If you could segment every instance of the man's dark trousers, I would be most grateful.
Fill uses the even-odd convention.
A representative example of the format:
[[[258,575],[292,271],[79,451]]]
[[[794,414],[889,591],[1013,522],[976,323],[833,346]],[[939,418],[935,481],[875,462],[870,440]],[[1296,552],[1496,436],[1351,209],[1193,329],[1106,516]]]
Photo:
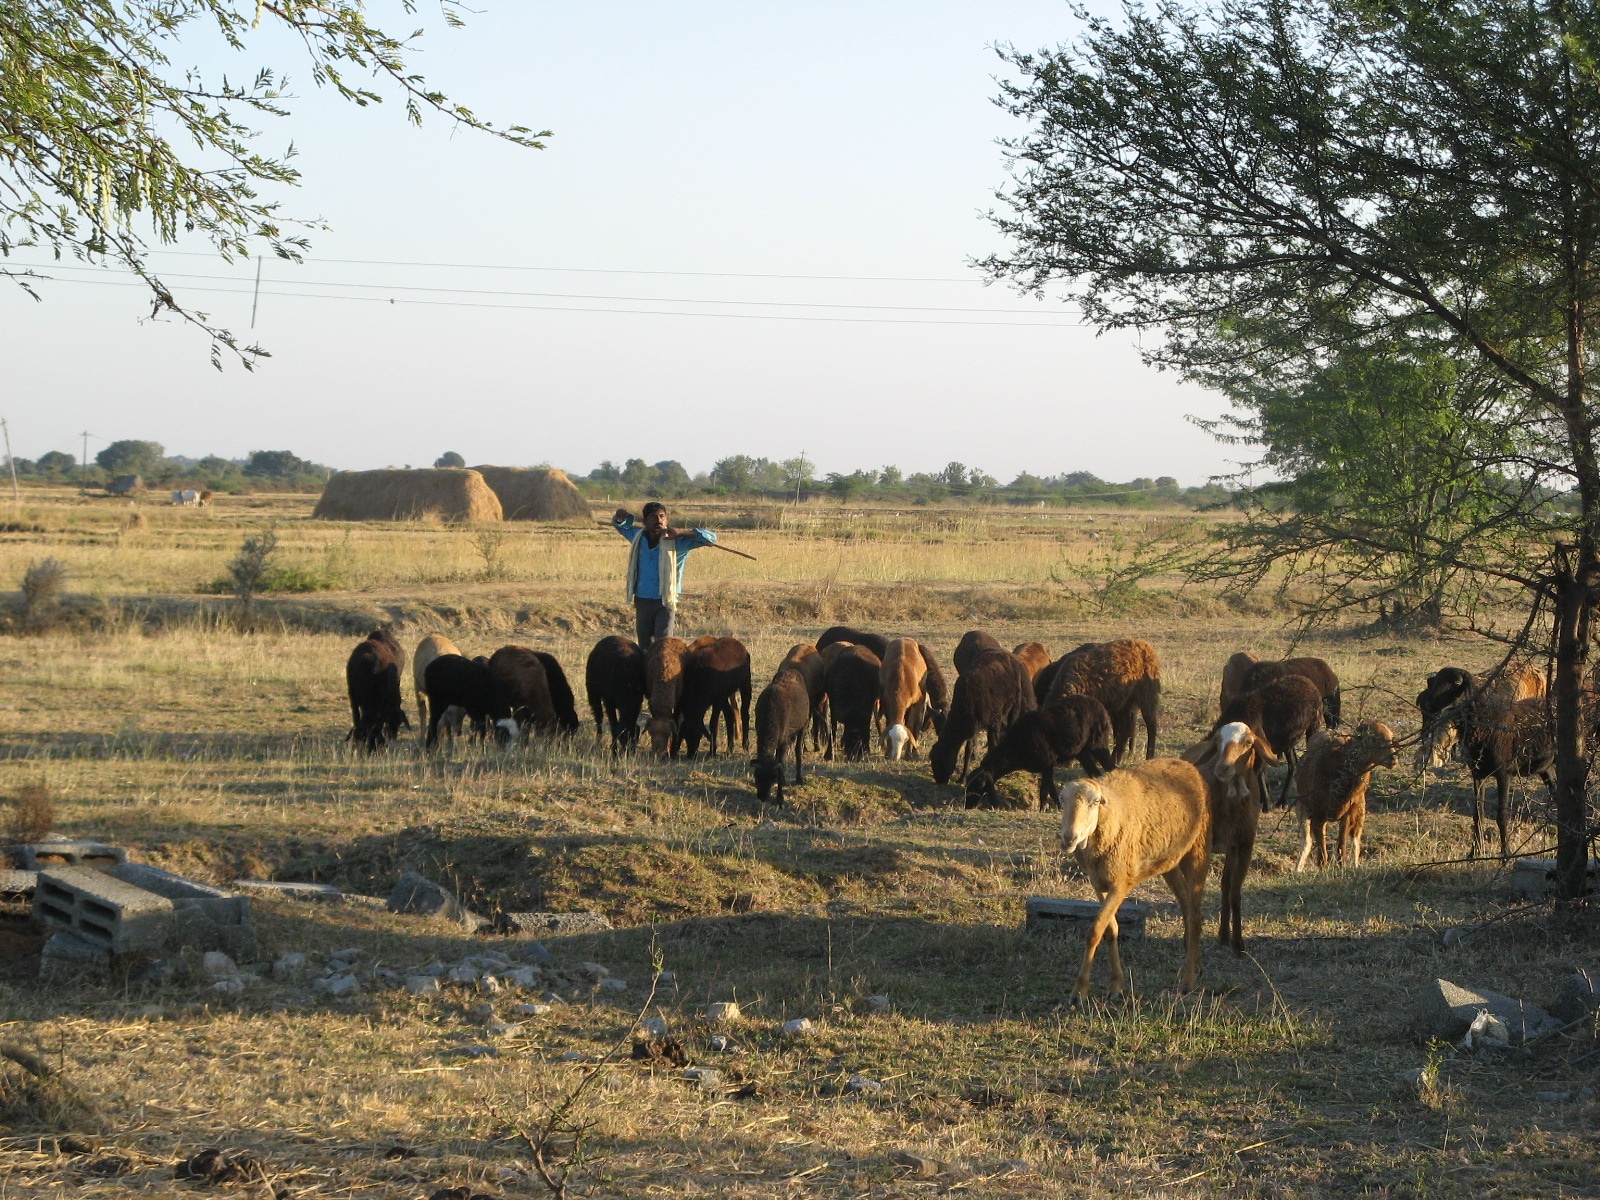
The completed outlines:
[[[648,651],[653,641],[673,635],[675,615],[659,598],[635,598],[637,640],[642,650]]]

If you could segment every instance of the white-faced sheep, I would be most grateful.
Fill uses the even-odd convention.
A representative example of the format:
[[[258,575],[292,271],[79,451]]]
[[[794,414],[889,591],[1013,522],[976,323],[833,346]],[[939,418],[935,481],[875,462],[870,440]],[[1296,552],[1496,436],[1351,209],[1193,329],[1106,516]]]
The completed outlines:
[[[1341,862],[1353,867],[1360,866],[1361,840],[1367,808],[1367,795],[1373,771],[1378,767],[1393,767],[1396,762],[1394,732],[1381,722],[1362,722],[1349,737],[1323,732],[1312,739],[1297,771],[1298,808],[1302,822],[1303,844],[1295,869],[1302,872],[1314,849],[1319,869],[1327,865],[1326,824],[1339,821],[1338,851]]]
[[[1135,713],[1141,714],[1146,731],[1146,758],[1153,758],[1158,734],[1161,686],[1159,659],[1153,646],[1143,639],[1134,638],[1082,645],[1059,660],[1050,685],[1049,699],[1068,694],[1090,695],[1102,702],[1112,717],[1115,740],[1113,754],[1119,763],[1133,747]]]
[[[1298,675],[1288,675],[1234,697],[1213,728],[1213,732],[1228,723],[1242,722],[1264,736],[1269,746],[1288,761],[1289,767],[1279,800],[1280,807],[1286,804],[1297,760],[1295,750],[1297,745],[1322,728],[1323,716],[1322,694],[1314,683]]]
[[[1092,697],[1069,695],[1031,712],[1023,713],[1009,726],[998,745],[989,747],[982,761],[967,779],[966,808],[992,807],[998,799],[997,781],[1016,771],[1030,771],[1038,774],[1038,807],[1042,810],[1058,803],[1053,769],[1077,761],[1088,777],[1096,777],[1112,769],[1110,718],[1103,705]]]
[[[1091,780],[1077,780],[1061,787],[1062,848],[1074,856],[1101,898],[1101,908],[1089,932],[1082,966],[1072,995],[1075,1002],[1087,1000],[1094,954],[1108,928],[1111,934],[1111,996],[1123,991],[1124,975],[1119,955],[1116,913],[1123,900],[1138,884],[1158,874],[1164,876],[1183,913],[1186,954],[1184,988],[1193,988],[1200,972],[1201,904],[1206,880],[1210,842],[1210,817],[1207,787],[1196,766],[1178,759],[1156,759]]]
[[[1222,726],[1204,741],[1186,751],[1182,758],[1199,768],[1209,792],[1213,854],[1226,854],[1222,876],[1218,941],[1242,955],[1242,885],[1249,869],[1262,806],[1264,766],[1277,764],[1266,741],[1246,724],[1234,722]]]
[[[927,668],[918,645],[912,638],[897,638],[889,641],[880,668],[879,693],[879,720],[883,727],[883,751],[889,761],[898,761],[904,756],[915,757],[918,748],[916,735],[923,727],[929,705],[924,686]]]

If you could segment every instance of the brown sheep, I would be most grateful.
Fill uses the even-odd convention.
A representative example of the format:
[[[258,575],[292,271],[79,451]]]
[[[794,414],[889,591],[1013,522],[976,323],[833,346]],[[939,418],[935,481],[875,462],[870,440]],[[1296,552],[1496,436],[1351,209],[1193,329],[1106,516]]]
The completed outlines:
[[[817,638],[816,647],[819,652],[824,651],[831,645],[841,643],[864,646],[881,660],[889,639],[884,635],[857,630],[847,626],[832,626]]]
[[[1219,714],[1227,708],[1232,699],[1245,689],[1244,681],[1249,671],[1261,661],[1254,653],[1241,651],[1231,655],[1223,667],[1219,697]]]
[[[682,685],[675,714],[678,736],[691,757],[698,752],[701,736],[709,734],[709,753],[716,753],[718,717],[724,717],[730,754],[736,737],[742,737],[742,744],[748,749],[752,681],[750,656],[744,645],[735,638],[706,636],[691,644],[682,664]],[[737,711],[734,706],[735,698],[740,702]],[[711,726],[705,725],[708,712]]]
[[[1425,687],[1415,700],[1422,719],[1422,736],[1418,747],[1417,768],[1419,776],[1429,767],[1442,767],[1455,745],[1457,736],[1455,724],[1442,718],[1443,712],[1471,697],[1478,722],[1503,720],[1517,701],[1545,697],[1549,681],[1544,672],[1528,664],[1508,665],[1502,671],[1485,673],[1475,677],[1460,667],[1445,667],[1428,676]]]
[[[928,702],[924,686],[927,669],[917,642],[909,638],[897,638],[889,642],[880,667],[879,700],[879,719],[883,727],[883,745],[885,757],[891,761],[898,761],[904,756],[915,757],[917,750],[916,734],[923,728]]]
[[[816,646],[808,643],[799,643],[789,649],[774,675],[774,679],[785,670],[792,669],[797,671],[805,682],[811,705],[811,735],[813,752],[820,751],[826,739],[828,751],[827,757],[831,759],[832,743],[832,728],[827,716],[826,665]]]
[[[970,630],[962,636],[953,654],[953,660],[958,677],[967,671],[978,655],[986,651],[1003,649],[998,640],[988,633],[978,630]]]
[[[1322,696],[1315,684],[1299,675],[1286,675],[1260,688],[1244,692],[1234,698],[1213,727],[1213,733],[1228,723],[1242,722],[1265,739],[1269,747],[1287,761],[1289,767],[1279,799],[1279,807],[1285,806],[1294,777],[1297,761],[1295,749],[1300,743],[1322,729],[1323,711]],[[1264,793],[1263,804],[1268,800]]]
[[[424,683],[426,668],[435,658],[445,654],[460,655],[460,651],[450,639],[442,635],[428,635],[419,642],[412,657],[413,683],[420,722],[425,726],[430,722]]]
[[[1049,666],[1052,660],[1048,651],[1043,645],[1035,641],[1029,641],[1021,644],[1014,648],[1013,653],[1023,660],[1029,671],[1030,680],[1036,681],[1040,671]]]
[[[1432,749],[1441,765],[1446,745],[1459,743],[1459,753],[1468,768],[1474,791],[1473,834],[1470,855],[1475,858],[1481,850],[1484,813],[1483,784],[1491,777],[1497,781],[1496,820],[1502,859],[1508,855],[1509,791],[1511,777],[1538,776],[1554,794],[1554,751],[1548,702],[1542,697],[1518,700],[1507,709],[1498,705],[1498,696],[1486,692],[1476,698],[1462,699],[1439,715],[1438,726],[1448,729],[1452,738],[1434,737]]]
[[[1112,717],[1115,742],[1112,752],[1119,763],[1132,749],[1135,710],[1142,716],[1146,731],[1146,759],[1154,758],[1158,730],[1161,685],[1159,660],[1152,644],[1137,638],[1100,643],[1088,643],[1063,656],[1052,680],[1049,698],[1070,694],[1090,695],[1102,702]]]
[[[997,648],[978,653],[957,680],[952,699],[950,714],[930,755],[930,764],[934,781],[942,786],[951,779],[958,754],[962,755],[961,778],[966,779],[974,739],[980,731],[986,733],[990,747],[998,745],[1006,730],[1023,713],[1034,711],[1037,706],[1026,668],[1021,659],[1004,649]]]
[[[1332,729],[1340,725],[1342,700],[1339,677],[1323,659],[1312,657],[1297,657],[1282,660],[1256,663],[1245,675],[1242,691],[1256,690],[1275,680],[1292,675],[1307,679],[1317,687],[1321,700],[1325,724]]]
[[[1093,957],[1106,930],[1111,930],[1111,996],[1121,995],[1125,979],[1118,950],[1117,912],[1123,900],[1141,881],[1163,874],[1183,913],[1186,961],[1183,979],[1185,989],[1194,988],[1200,972],[1201,906],[1207,873],[1210,842],[1210,814],[1208,789],[1196,766],[1178,759],[1156,759],[1093,779],[1076,780],[1061,787],[1062,848],[1075,857],[1101,899],[1101,908],[1089,932],[1083,962],[1071,997],[1076,1004],[1087,1001]]]
[[[1218,941],[1242,955],[1242,885],[1250,866],[1261,811],[1264,768],[1277,763],[1268,744],[1246,724],[1236,722],[1222,726],[1208,738],[1185,752],[1183,759],[1199,767],[1209,792],[1213,852],[1227,855],[1222,875]]]
[[[1315,848],[1318,868],[1327,866],[1326,823],[1339,821],[1338,851],[1341,862],[1353,867],[1360,866],[1361,838],[1367,809],[1367,793],[1375,767],[1393,767],[1396,762],[1394,733],[1387,725],[1377,722],[1362,722],[1349,737],[1324,732],[1312,739],[1297,771],[1298,808],[1302,823],[1303,845],[1295,870],[1302,871]]]
[[[646,728],[654,754],[676,756],[678,745],[678,710],[682,687],[683,661],[689,650],[688,643],[676,637],[665,637],[652,642],[646,655],[646,691],[651,716]]]
[[[346,740],[362,742],[370,753],[397,737],[400,726],[410,727],[403,709],[401,685],[405,656],[397,641],[386,629],[376,629],[350,653],[346,670],[348,696],[354,724]]]

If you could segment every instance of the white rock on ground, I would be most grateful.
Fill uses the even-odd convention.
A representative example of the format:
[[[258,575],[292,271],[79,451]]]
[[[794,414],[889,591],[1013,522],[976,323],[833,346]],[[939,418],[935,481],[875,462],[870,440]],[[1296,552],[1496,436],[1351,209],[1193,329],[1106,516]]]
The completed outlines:
[[[705,1010],[705,1016],[707,1020],[715,1022],[733,1022],[742,1019],[742,1012],[737,1002],[729,1002],[710,1003]]]
[[[237,976],[218,979],[212,986],[212,990],[224,996],[237,997],[244,993],[246,986],[245,981]]]
[[[722,1081],[722,1073],[716,1069],[701,1067],[693,1067],[685,1069],[683,1077],[690,1082],[702,1088],[709,1088],[717,1086]]]
[[[290,977],[305,970],[308,965],[307,955],[299,952],[289,952],[283,954],[273,963],[272,971],[273,977]]]
[[[432,995],[439,994],[442,990],[438,978],[429,975],[407,977],[404,986],[409,993],[420,995]]]
[[[232,958],[226,954],[218,951],[207,951],[202,958],[202,967],[206,974],[215,979],[237,977],[239,973],[239,968]]]
[[[552,1011],[551,1005],[542,1003],[520,1003],[512,1006],[510,1010],[514,1015],[523,1016],[536,1016],[545,1015]]]
[[[790,1020],[784,1023],[782,1027],[782,1032],[787,1035],[796,1036],[808,1035],[814,1031],[815,1027],[813,1022],[808,1018],[801,1017]]]
[[[607,968],[600,964],[592,962],[584,962],[579,965],[579,972],[594,979],[602,979],[610,974]]]
[[[869,1011],[873,1013],[886,1013],[892,1010],[892,1004],[888,995],[875,995],[867,998],[866,1003]]]
[[[643,1020],[639,1023],[639,1031],[648,1038],[658,1040],[665,1037],[668,1031],[667,1022],[661,1017],[651,1017]]]
[[[492,1018],[486,1024],[485,1028],[491,1036],[502,1038],[513,1038],[519,1035],[521,1031],[520,1025],[506,1022],[498,1018]]]
[[[342,997],[360,994],[361,988],[359,980],[353,973],[342,973],[315,981],[314,987],[332,997]]]
[[[478,968],[465,964],[460,964],[449,969],[446,976],[449,981],[457,983],[476,983],[480,975]]]
[[[599,986],[602,991],[620,992],[628,990],[628,985],[626,981],[615,977],[607,977],[599,979]]]

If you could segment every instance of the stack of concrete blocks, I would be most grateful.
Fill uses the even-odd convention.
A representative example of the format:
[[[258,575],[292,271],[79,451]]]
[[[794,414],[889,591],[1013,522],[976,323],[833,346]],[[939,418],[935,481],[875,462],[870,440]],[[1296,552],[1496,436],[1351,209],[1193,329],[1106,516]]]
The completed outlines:
[[[1511,886],[1529,900],[1542,900],[1553,893],[1556,864],[1555,859],[1518,859],[1515,864],[1510,878]],[[1587,864],[1587,890],[1591,893],[1600,892],[1600,860],[1590,860]]]
[[[123,861],[108,872],[85,866],[61,866],[39,871],[33,902],[33,916],[55,932],[43,948],[40,974],[53,977],[85,966],[103,967],[120,955],[185,948],[222,951],[239,960],[253,959],[257,946],[247,898],[155,867]]]

